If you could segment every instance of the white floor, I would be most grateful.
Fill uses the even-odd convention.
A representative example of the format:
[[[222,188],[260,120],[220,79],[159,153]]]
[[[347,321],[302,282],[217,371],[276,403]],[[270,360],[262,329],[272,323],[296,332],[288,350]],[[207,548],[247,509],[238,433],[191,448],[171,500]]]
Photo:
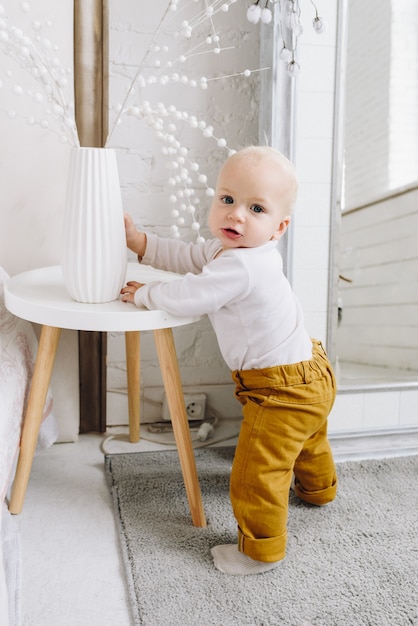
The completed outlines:
[[[58,444],[36,456],[22,513],[14,518],[19,526],[22,542],[22,626],[127,626],[131,623],[110,495],[104,473],[103,449],[110,452],[123,451],[127,444],[123,437],[92,435],[81,435],[77,443]],[[357,442],[334,442],[337,461],[350,457],[350,450]],[[134,449],[169,449],[169,446],[142,441]],[[233,445],[236,439],[227,439],[219,435],[230,436],[231,432],[221,430],[217,437],[222,440],[216,445]],[[418,441],[415,439],[415,453],[418,453]],[[363,450],[363,456],[370,456],[369,452]]]
[[[103,455],[99,447],[103,439],[100,435],[82,435],[77,443],[57,444],[35,457],[23,511],[16,519],[20,530],[22,545],[22,626],[127,626],[131,623],[125,589],[123,571],[120,559],[110,496],[103,469]]]
[[[104,472],[104,451],[111,452],[168,449],[175,447],[143,440],[138,444],[126,444],[126,437],[115,436],[112,430],[112,436],[81,435],[77,443],[57,444],[35,457],[22,513],[13,518],[18,525],[22,544],[22,626],[129,626],[131,622],[110,494]],[[236,438],[226,439],[236,431],[236,427],[218,430],[219,445],[234,445]]]

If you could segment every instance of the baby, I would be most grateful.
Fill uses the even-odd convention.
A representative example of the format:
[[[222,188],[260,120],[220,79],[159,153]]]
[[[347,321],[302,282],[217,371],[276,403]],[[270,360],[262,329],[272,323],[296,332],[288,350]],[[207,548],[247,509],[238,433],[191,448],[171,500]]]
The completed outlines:
[[[334,374],[321,343],[310,338],[304,326],[302,310],[285,276],[277,242],[287,230],[297,191],[297,180],[293,166],[281,153],[270,147],[250,146],[235,153],[227,159],[220,171],[208,219],[209,228],[214,238],[203,243],[190,244],[137,231],[130,217],[125,217],[127,247],[137,254],[140,262],[182,274],[179,280],[146,284],[131,281],[121,291],[121,300],[152,309],[162,309],[176,315],[208,315],[216,334],[220,350],[236,385],[235,395],[243,405],[243,419],[234,458],[230,482],[231,503],[238,527],[238,543],[215,546],[211,550],[216,568],[224,573],[242,575],[262,573],[277,567],[285,555],[289,489],[294,475],[294,489],[297,496],[308,503],[320,506],[332,501],[336,496],[337,480],[332,453],[327,436],[327,419],[335,398],[336,388]]]

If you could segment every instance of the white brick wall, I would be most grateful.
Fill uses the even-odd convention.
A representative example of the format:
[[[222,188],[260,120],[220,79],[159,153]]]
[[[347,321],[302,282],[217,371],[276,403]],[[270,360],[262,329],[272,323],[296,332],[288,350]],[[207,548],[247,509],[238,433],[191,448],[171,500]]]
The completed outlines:
[[[165,158],[161,153],[161,144],[156,138],[155,133],[138,120],[129,118],[123,121],[114,134],[110,145],[117,149],[124,206],[138,224],[146,230],[168,237],[172,221],[168,199],[172,191],[168,184],[168,172]],[[259,82],[258,73],[248,78],[240,77],[210,82],[207,91],[178,84],[162,87],[157,85],[145,88],[141,96],[153,103],[161,101],[167,106],[172,104],[213,125],[215,137],[225,137],[230,147],[236,149],[258,141],[258,122]],[[110,102],[116,105],[130,82],[123,77],[132,76],[149,45],[151,34],[155,29],[167,3],[160,1],[148,4],[145,17],[142,3],[133,3],[128,0],[111,2],[111,37],[110,41],[111,81]],[[259,68],[259,27],[250,24],[246,19],[246,4],[238,1],[229,11],[213,18],[221,39],[221,47],[234,48],[217,54],[197,55],[181,66],[181,71],[198,80],[202,74],[208,78]],[[174,331],[183,385],[192,386],[231,385],[231,402],[234,403],[230,373],[220,354],[214,334],[209,322],[205,319],[200,322]],[[209,185],[214,187],[219,167],[228,154],[225,149],[218,148],[213,140],[203,139],[200,131],[185,129],[181,131],[181,138],[189,147],[202,172],[207,173]],[[175,59],[202,40],[193,38],[190,42],[168,35],[175,32],[175,25],[195,14],[204,3],[189,3],[179,16],[170,16],[158,39],[169,46],[168,58]],[[143,333],[141,353],[141,380],[146,396],[152,395],[151,388],[162,384],[151,333]],[[108,342],[108,387],[112,388],[126,387],[124,340],[121,335],[110,335]],[[209,236],[205,221],[211,200],[203,195],[197,218],[202,226],[202,235]],[[127,421],[123,409],[115,415],[115,394],[109,394],[108,422]],[[181,229],[182,240],[192,240],[192,231],[189,227]],[[145,403],[143,419],[152,414],[152,406]],[[209,30],[208,21],[201,32],[205,38]],[[175,67],[167,73],[180,70]],[[226,412],[239,410],[226,408]]]

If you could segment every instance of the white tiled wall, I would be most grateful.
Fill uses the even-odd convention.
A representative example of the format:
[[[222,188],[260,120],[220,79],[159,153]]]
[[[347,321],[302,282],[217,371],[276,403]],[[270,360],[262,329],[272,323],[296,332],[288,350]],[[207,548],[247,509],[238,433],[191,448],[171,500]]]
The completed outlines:
[[[298,173],[300,186],[299,198],[295,208],[292,238],[292,273],[294,289],[302,304],[308,329],[311,334],[326,343],[326,332],[328,295],[329,236],[330,232],[333,131],[335,88],[335,75],[337,3],[328,3],[322,9],[329,28],[319,36],[312,27],[313,7],[305,5],[302,11],[303,33],[298,44],[298,60],[302,69],[297,79],[295,133],[295,162]]]
[[[418,426],[418,389],[404,389],[400,390],[342,393],[338,394],[336,400],[329,423],[329,432],[335,434],[347,432],[351,433],[365,431],[396,430]]]

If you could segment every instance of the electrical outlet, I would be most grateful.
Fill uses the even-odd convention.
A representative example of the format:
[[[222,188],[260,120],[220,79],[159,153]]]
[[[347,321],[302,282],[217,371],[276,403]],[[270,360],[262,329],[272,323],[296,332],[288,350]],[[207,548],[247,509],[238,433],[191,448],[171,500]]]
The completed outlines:
[[[187,396],[185,399],[186,412],[189,419],[202,420],[205,418],[206,400],[206,394],[197,394],[192,396]]]
[[[198,393],[194,394],[184,394],[184,398],[186,411],[189,420],[202,420],[205,418],[206,406],[206,394],[202,393]],[[164,393],[162,413],[162,419],[165,421],[171,421],[166,395]]]

